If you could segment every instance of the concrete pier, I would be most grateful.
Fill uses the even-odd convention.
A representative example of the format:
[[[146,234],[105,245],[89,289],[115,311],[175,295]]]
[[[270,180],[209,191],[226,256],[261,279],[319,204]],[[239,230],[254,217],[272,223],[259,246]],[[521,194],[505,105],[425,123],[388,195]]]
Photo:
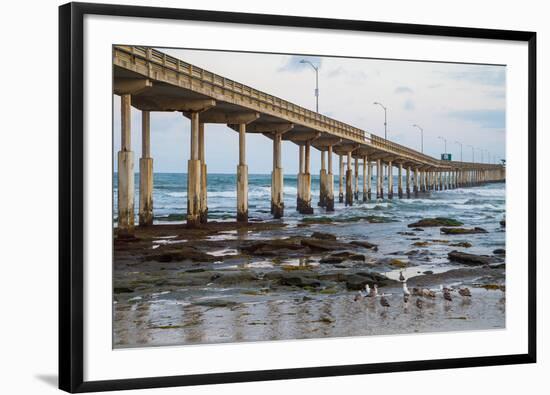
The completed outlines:
[[[343,203],[344,201],[343,182],[344,174],[344,170],[343,155],[340,154],[339,157],[339,203]]]
[[[187,208],[187,226],[197,226],[200,222],[200,193],[201,189],[200,185],[201,177],[201,163],[199,159],[199,112],[193,112],[191,115],[191,153],[190,158],[188,161],[188,174],[187,185],[188,189]]]
[[[118,237],[133,235],[134,229],[134,158],[131,149],[131,94],[125,94],[121,96],[121,149],[118,153],[118,226],[117,233]]]
[[[359,160],[357,156],[353,159],[355,159],[354,164],[354,198],[357,202],[359,199]]]
[[[411,169],[409,165],[406,170],[406,192],[407,198],[410,198],[411,194],[410,184],[411,176]]]
[[[325,182],[326,187],[326,204],[325,209],[328,211],[334,211],[334,185],[333,166],[332,162],[333,156],[333,149],[332,145],[328,145],[327,157],[328,159],[328,171]]]
[[[366,202],[368,198],[367,195],[368,194],[367,187],[367,156],[363,156],[363,164],[362,168],[363,180],[363,202]]]
[[[388,186],[388,197],[389,199],[393,199],[393,168],[392,161],[389,161],[388,164],[387,168]]]
[[[283,193],[284,187],[284,176],[281,159],[281,149],[282,133],[275,133],[273,137],[273,165],[271,191],[271,214],[277,219],[282,218],[284,213],[284,197]]]
[[[310,162],[310,149],[311,145],[310,141],[306,141],[305,145],[303,149],[304,154],[303,165],[303,172],[299,176],[299,183],[297,207],[298,212],[305,214],[313,214],[313,209],[311,205],[311,185]],[[300,153],[302,156],[302,149]]]
[[[400,199],[403,198],[403,186],[402,179],[403,167],[402,163],[399,163],[398,170],[398,196]]]
[[[239,126],[239,163],[237,169],[237,222],[248,222],[248,167],[246,163],[246,124],[242,123]]]
[[[318,206],[321,207],[326,207],[326,201],[328,193],[326,176],[327,176],[325,157],[325,153],[322,149],[320,152],[321,156],[321,160],[320,179],[319,177],[320,183],[320,190]]]
[[[348,206],[352,206],[353,204],[353,191],[352,187],[353,175],[352,165],[351,167],[352,160],[351,151],[347,151],[347,159],[346,182],[345,205]]]
[[[383,180],[382,171],[381,160],[377,158],[377,175],[376,179],[377,189],[376,198],[379,199],[383,198],[382,191],[382,184]]]
[[[207,223],[208,214],[207,197],[207,166],[205,162],[205,123],[199,123],[199,160],[201,164],[200,183],[200,208],[199,221],[203,224]]]
[[[142,155],[140,159],[140,190],[139,213],[139,226],[149,226],[153,224],[153,198],[152,194],[153,190],[153,160],[150,153],[150,111],[142,111]]]
[[[373,167],[372,161],[371,163],[370,160],[368,164],[367,187],[367,197],[369,201],[371,200],[372,192],[372,177],[373,171],[372,173]]]

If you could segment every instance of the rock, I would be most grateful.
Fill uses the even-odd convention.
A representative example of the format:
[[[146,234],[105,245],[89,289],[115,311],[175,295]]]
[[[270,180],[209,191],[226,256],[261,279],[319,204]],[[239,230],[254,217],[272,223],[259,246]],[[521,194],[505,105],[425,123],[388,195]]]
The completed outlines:
[[[484,255],[477,255],[454,250],[448,253],[448,257],[450,261],[459,262],[468,265],[488,265],[495,262],[495,258],[490,256]]]
[[[418,221],[414,223],[408,225],[409,228],[431,227],[446,226],[459,226],[463,225],[463,223],[454,219],[442,217],[438,217],[436,218],[425,218]]]
[[[441,233],[449,235],[456,235],[471,234],[488,233],[486,230],[480,227],[468,228],[452,228],[442,227],[440,230]]]
[[[294,286],[303,288],[306,287],[317,288],[321,286],[321,282],[319,280],[306,277],[298,275],[291,273],[285,273],[285,275],[281,276],[279,280],[280,285],[290,286]]]
[[[425,271],[424,270],[423,274],[428,275],[430,275],[434,273],[433,271],[429,270]]]
[[[506,253],[505,249],[500,248],[498,249],[493,250],[493,254],[498,255],[505,255]]]
[[[319,232],[312,232],[314,233],[310,236],[313,238],[318,239],[332,240],[336,240],[338,238],[334,235],[329,233]]]
[[[346,258],[331,255],[331,256],[324,257],[321,259],[320,259],[319,263],[323,264],[327,263],[328,264],[337,264],[342,263],[345,259]]]
[[[350,244],[356,246],[362,247],[367,249],[371,249],[375,251],[379,250],[378,249],[378,245],[376,244],[371,243],[367,241],[353,241],[348,244]]]
[[[207,299],[205,300],[200,300],[193,303],[196,305],[214,308],[233,307],[237,305],[239,303],[232,301],[220,299]]]
[[[220,259],[220,257],[216,257],[212,255],[207,254],[192,247],[188,246],[176,247],[171,246],[166,248],[161,247],[155,250],[144,258],[145,261],[171,262],[175,262],[189,260],[199,262],[213,262]]]
[[[469,242],[456,242],[458,243],[453,243],[449,244],[449,246],[460,247],[468,248],[472,247],[472,244]]]
[[[344,260],[359,261],[364,261],[366,260],[365,255],[361,254],[358,254],[347,251],[342,251],[344,252],[339,252],[331,254],[331,256],[346,259]]]
[[[239,285],[248,282],[259,280],[259,278],[254,272],[246,270],[239,270],[235,271],[223,271],[216,274],[220,275],[212,279],[216,284],[231,285]]]
[[[417,235],[413,232],[398,232],[396,233],[402,235],[407,236],[413,236]]]
[[[393,258],[383,258],[376,261],[377,266],[378,265],[383,265],[392,266],[400,268],[408,267],[408,263],[399,259]]]
[[[424,229],[420,228],[416,227],[418,228],[414,228],[411,230],[416,231],[418,232],[419,231],[424,231]]]
[[[416,242],[412,244],[413,246],[420,247],[425,247],[429,245],[429,242],[425,241],[418,241],[420,242]]]
[[[380,274],[372,272],[357,272],[359,273],[345,275],[346,288],[349,290],[360,290],[364,289],[366,284],[372,287],[374,284],[378,284],[378,286],[384,286],[396,283],[395,281],[388,278]]]
[[[499,222],[499,223],[501,227],[506,227],[506,220],[504,219]]]
[[[257,241],[247,245],[241,245],[240,250],[249,254],[263,256],[274,256],[279,255],[280,251],[289,250],[293,251],[303,249],[304,247],[301,243],[301,239],[297,238],[288,238],[286,239],[278,239]]]
[[[309,238],[307,239],[302,239],[300,243],[302,246],[310,248],[313,251],[327,251],[344,250],[350,247],[348,244],[334,241],[318,239]]]
[[[131,293],[135,291],[132,288],[121,286],[118,287],[114,287],[114,288],[113,292],[116,294],[127,293]]]

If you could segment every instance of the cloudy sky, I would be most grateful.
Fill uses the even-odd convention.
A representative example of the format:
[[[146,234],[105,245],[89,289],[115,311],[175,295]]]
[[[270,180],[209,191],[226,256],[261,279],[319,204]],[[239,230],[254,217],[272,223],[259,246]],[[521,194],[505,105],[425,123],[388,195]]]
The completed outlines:
[[[463,161],[472,161],[472,144],[475,148],[475,161],[481,161],[482,150],[489,150],[491,159],[505,159],[505,66],[472,65],[348,58],[306,57],[319,67],[319,109],[321,113],[380,136],[384,134],[384,114],[381,107],[372,104],[376,101],[383,103],[388,109],[388,138],[398,143],[420,150],[420,132],[411,126],[418,123],[424,130],[424,153],[437,157],[444,151],[444,141],[437,136],[447,139],[447,152],[453,153],[453,159],[460,160],[460,146],[456,141],[463,143]],[[310,109],[315,110],[315,73],[311,65],[300,63],[304,56],[165,49],[164,52],[200,67]],[[190,151],[189,146],[190,121],[178,113],[151,113],[151,149],[156,172],[185,172]],[[206,161],[210,172],[234,173],[238,160],[238,134],[224,125],[207,124],[206,129]],[[272,141],[264,136],[248,134],[247,139],[247,160],[250,173],[270,173],[272,164]],[[285,172],[296,173],[298,166],[298,147],[290,142],[283,142],[283,164]],[[137,161],[141,151],[141,119],[139,110],[132,109],[132,147]],[[114,132],[115,154],[120,148],[120,97],[114,96]],[[317,151],[312,151],[312,172],[317,172],[320,165],[320,156]],[[488,154],[483,152],[485,162]]]

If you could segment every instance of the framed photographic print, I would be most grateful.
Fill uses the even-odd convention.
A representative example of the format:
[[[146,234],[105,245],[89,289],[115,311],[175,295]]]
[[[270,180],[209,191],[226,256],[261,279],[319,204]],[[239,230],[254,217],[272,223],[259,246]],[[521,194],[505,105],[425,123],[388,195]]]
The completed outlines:
[[[528,32],[81,3],[60,6],[59,58],[60,94],[60,389],[73,392],[176,386],[525,363],[536,361],[536,213],[535,168],[536,34]]]

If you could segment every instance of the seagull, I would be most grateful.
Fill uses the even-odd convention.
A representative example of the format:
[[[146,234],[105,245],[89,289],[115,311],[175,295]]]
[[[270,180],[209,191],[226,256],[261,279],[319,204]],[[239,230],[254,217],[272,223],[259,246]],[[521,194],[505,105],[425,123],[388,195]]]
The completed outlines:
[[[404,297],[407,297],[407,300],[408,298],[411,294],[407,286],[405,281],[403,284],[403,291]]]
[[[430,290],[425,288],[423,289],[422,290],[422,296],[426,297],[435,298],[436,296],[435,292],[432,290]]]
[[[416,301],[416,306],[418,309],[422,309],[423,307],[423,300],[419,298],[417,298]]]
[[[378,296],[378,287],[376,283],[375,285],[374,283],[373,288],[371,288],[368,296],[370,297],[374,297]]]
[[[406,305],[409,301],[410,294],[404,294],[403,297],[403,301]]]
[[[462,297],[471,297],[471,293],[469,288],[465,287],[464,288],[460,288],[458,292]]]
[[[365,293],[366,295],[364,296],[368,296],[370,293],[370,286],[367,284],[369,283],[365,284]]]
[[[380,304],[385,308],[391,307],[390,306],[390,305],[388,301],[385,296],[381,296],[380,300]]]
[[[399,281],[404,283],[406,280],[404,276],[402,271],[400,271],[399,280]]]

